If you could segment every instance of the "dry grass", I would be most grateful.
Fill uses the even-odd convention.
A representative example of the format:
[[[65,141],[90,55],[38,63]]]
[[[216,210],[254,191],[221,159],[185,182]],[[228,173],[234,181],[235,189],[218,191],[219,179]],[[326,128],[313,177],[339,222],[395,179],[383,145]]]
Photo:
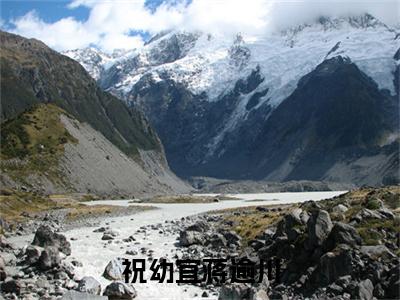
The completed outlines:
[[[256,206],[222,210],[218,211],[211,211],[212,214],[223,214],[224,223],[228,222],[233,224],[231,229],[233,230],[242,237],[244,243],[248,242],[255,239],[256,237],[261,235],[267,228],[273,224],[277,223],[281,218],[284,215],[292,208],[296,207],[296,205],[267,205],[262,207],[270,209],[268,212],[260,211],[255,208],[261,206]],[[281,212],[277,210],[278,207],[281,208]],[[275,211],[270,210],[275,208]]]

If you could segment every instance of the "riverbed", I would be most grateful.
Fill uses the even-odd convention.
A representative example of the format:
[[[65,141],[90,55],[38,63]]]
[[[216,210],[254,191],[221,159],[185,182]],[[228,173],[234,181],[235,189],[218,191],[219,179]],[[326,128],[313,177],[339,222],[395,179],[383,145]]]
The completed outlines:
[[[99,280],[103,288],[110,282],[102,276],[104,269],[109,261],[117,257],[130,258],[143,258],[147,259],[147,255],[140,253],[139,249],[143,247],[153,250],[153,258],[166,257],[170,258],[181,251],[175,245],[178,234],[160,233],[158,229],[147,229],[139,233],[135,232],[143,226],[159,224],[189,216],[213,210],[261,205],[297,203],[309,200],[320,200],[330,198],[344,193],[344,191],[336,191],[332,192],[273,193],[253,194],[240,194],[228,195],[239,199],[209,203],[181,204],[151,204],[159,209],[150,210],[129,216],[106,218],[100,222],[100,226],[107,226],[119,233],[118,237],[111,242],[102,240],[102,233],[93,233],[94,227],[84,227],[63,232],[71,242],[72,254],[67,260],[76,259],[84,265],[76,269],[77,276],[92,276]],[[137,299],[201,299],[217,299],[217,295],[212,295],[208,298],[201,298],[203,290],[197,287],[189,286],[180,286],[174,283],[158,283],[151,280],[146,283],[136,283],[135,288],[138,293]],[[90,205],[105,204],[127,206],[133,204],[128,200],[103,200],[87,203]],[[33,235],[19,237],[15,237],[10,240],[18,245],[28,244],[32,241]],[[137,256],[129,256],[124,253],[130,248],[139,251]],[[125,243],[121,240],[127,237],[133,235],[136,241],[131,243]],[[149,205],[147,204],[135,203],[134,205]],[[150,263],[147,262],[147,270]],[[150,273],[146,273],[148,279]]]

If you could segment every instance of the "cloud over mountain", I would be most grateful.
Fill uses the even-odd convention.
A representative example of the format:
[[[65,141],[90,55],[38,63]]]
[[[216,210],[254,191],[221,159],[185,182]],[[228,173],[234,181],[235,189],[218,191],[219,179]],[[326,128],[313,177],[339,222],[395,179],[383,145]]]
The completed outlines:
[[[128,1],[110,1],[72,0],[65,9],[70,9],[71,17],[62,18],[52,23],[44,21],[36,11],[31,11],[24,15],[10,21],[10,27],[5,29],[24,36],[38,38],[58,50],[63,50],[94,45],[106,51],[111,51],[116,48],[140,48],[144,42],[144,35],[151,35],[160,31],[178,28],[190,30],[198,30],[221,34],[233,34],[240,32],[247,34],[259,34],[310,21],[320,16],[342,16],[369,13],[386,23],[391,24],[398,22],[399,10],[399,2],[395,0],[372,0],[354,1],[326,0],[321,1],[307,0],[280,1],[276,0],[186,0],[164,1],[160,4],[156,3],[153,10],[149,8],[149,1],[142,0]],[[73,17],[74,9],[83,6],[89,9],[89,17],[85,20],[79,20]]]

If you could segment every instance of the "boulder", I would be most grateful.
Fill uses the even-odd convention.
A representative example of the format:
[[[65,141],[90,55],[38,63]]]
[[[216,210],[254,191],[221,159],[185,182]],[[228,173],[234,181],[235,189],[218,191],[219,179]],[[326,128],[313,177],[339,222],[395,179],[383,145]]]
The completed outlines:
[[[236,232],[232,231],[222,231],[221,233],[226,240],[228,244],[228,245],[233,244],[239,246],[240,244],[241,238]]]
[[[53,246],[49,246],[49,247],[44,248],[38,260],[38,265],[41,270],[47,270],[59,266],[61,262],[61,259],[59,251],[57,247]]]
[[[6,268],[5,265],[4,259],[0,256],[0,281],[4,281],[6,279],[7,275],[5,268]]]
[[[30,265],[33,264],[37,263],[41,254],[43,249],[42,248],[37,246],[30,245],[26,248],[25,253],[26,257],[25,258],[25,262]]]
[[[317,246],[321,246],[323,242],[329,234],[333,226],[330,216],[328,212],[324,210],[318,210],[313,212],[307,223],[308,237],[308,244],[311,248]]]
[[[339,247],[334,249],[334,251],[328,252],[321,256],[318,266],[312,275],[315,282],[319,282],[323,285],[327,285],[334,282],[341,277],[347,275],[351,275],[352,271],[352,258],[351,253],[352,251],[350,247],[346,245],[339,245]]]
[[[123,272],[125,268],[126,267],[122,265],[122,261],[119,259],[112,259],[107,265],[103,273],[103,277],[110,280],[123,280],[124,278]]]
[[[84,293],[72,290],[67,290],[61,299],[62,300],[108,300],[108,297],[96,295],[88,294],[89,293]]]
[[[217,248],[215,249],[222,248],[223,248],[227,246],[227,241],[223,235],[218,233],[214,233],[216,234],[211,235],[207,242],[207,245],[211,245],[212,248]]]
[[[236,283],[232,283],[234,284],[227,284],[222,286],[220,292],[218,300],[235,300],[250,299],[252,292],[251,288],[247,285],[245,284]]]
[[[370,279],[366,279],[366,280],[360,282],[357,287],[356,290],[356,295],[357,299],[364,300],[372,300],[373,298],[373,293],[374,287]]]
[[[113,282],[106,287],[104,292],[103,295],[108,297],[109,300],[128,300],[133,299],[136,297],[137,293],[132,284],[126,284],[120,281],[115,281],[117,282]]]
[[[83,292],[95,295],[100,295],[101,293],[101,285],[94,277],[88,276],[86,276],[82,278],[78,285],[77,289],[79,292]]]
[[[185,230],[187,231],[181,231],[180,234],[179,238],[179,242],[181,246],[189,246],[194,244],[198,244],[202,245],[204,241],[204,237],[202,233],[195,231],[191,231]]]
[[[7,293],[14,293],[18,295],[20,294],[22,286],[21,282],[18,280],[13,279],[9,277],[1,284],[1,288],[2,292]]]
[[[71,253],[71,246],[69,242],[64,235],[59,234],[52,231],[50,227],[46,225],[41,225],[37,230],[34,237],[32,244],[33,245],[39,246],[44,248],[49,246],[53,246],[58,248],[58,250],[66,255],[70,255]]]
[[[333,227],[327,238],[324,243],[324,250],[329,251],[336,247],[339,244],[344,244],[352,246],[361,245],[362,240],[357,231],[353,226],[343,223],[337,221]]]
[[[389,281],[389,283],[385,294],[385,298],[390,299],[399,299],[400,297],[400,278],[399,265],[397,265],[389,272],[391,275]]]
[[[342,204],[338,204],[338,205],[332,208],[332,211],[335,213],[344,213],[349,209],[344,205]]]
[[[200,220],[186,228],[187,231],[189,231],[204,232],[210,229],[210,227],[208,223],[203,220]]]
[[[373,259],[386,258],[390,258],[388,259],[394,258],[397,256],[389,250],[385,245],[372,245],[370,246],[363,246],[360,248],[360,252],[365,255]]]

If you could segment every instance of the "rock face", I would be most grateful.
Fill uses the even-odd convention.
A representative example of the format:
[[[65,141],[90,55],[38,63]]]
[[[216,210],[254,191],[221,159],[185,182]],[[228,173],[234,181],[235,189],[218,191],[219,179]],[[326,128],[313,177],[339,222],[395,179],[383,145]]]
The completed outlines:
[[[49,226],[44,225],[39,227],[35,234],[34,239],[32,243],[32,245],[43,247],[53,246],[61,252],[62,252],[66,255],[70,255],[71,253],[71,246],[64,235],[63,235],[53,232]]]

